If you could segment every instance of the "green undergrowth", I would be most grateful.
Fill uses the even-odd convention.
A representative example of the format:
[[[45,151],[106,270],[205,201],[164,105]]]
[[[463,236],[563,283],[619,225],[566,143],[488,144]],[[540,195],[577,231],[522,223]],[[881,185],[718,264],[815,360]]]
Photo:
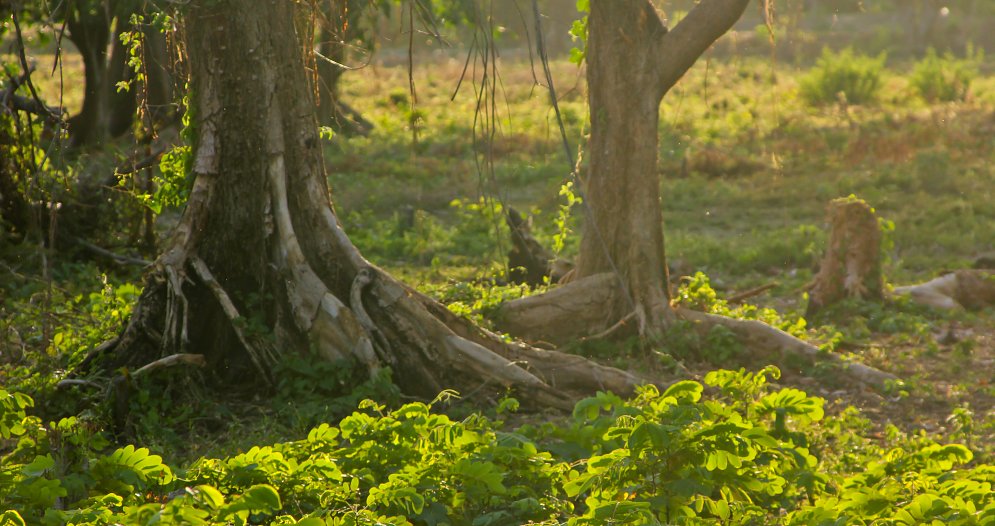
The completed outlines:
[[[418,525],[559,524],[781,524],[792,525],[869,524],[995,524],[995,466],[981,462],[963,445],[939,443],[925,434],[906,434],[890,426],[878,437],[855,409],[827,417],[822,399],[768,383],[780,373],[770,366],[759,372],[719,370],[706,375],[703,382],[681,381],[665,389],[645,385],[629,400],[605,392],[579,402],[565,421],[513,426],[505,423],[519,402],[506,397],[489,417],[476,412],[458,420],[437,410],[454,393],[444,393],[433,403],[410,402],[393,409],[367,399],[336,425],[318,424],[295,440],[253,446],[238,454],[198,458],[183,466],[171,466],[144,446],[110,447],[103,432],[74,417],[48,423],[31,414],[33,401],[26,395],[0,390],[0,507],[2,524],[414,524]]]

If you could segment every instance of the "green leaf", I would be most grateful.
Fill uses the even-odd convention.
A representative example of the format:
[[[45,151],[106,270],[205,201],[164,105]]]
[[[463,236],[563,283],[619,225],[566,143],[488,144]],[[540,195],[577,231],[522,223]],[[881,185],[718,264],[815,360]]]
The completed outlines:
[[[672,385],[663,393],[663,397],[673,397],[679,400],[684,401],[696,402],[700,400],[703,390],[703,386],[697,382],[689,380],[685,380]]]
[[[21,468],[21,472],[28,477],[36,477],[40,476],[55,466],[55,460],[49,455],[40,455],[35,457],[33,461]]]
[[[278,492],[274,487],[266,484],[261,484],[250,487],[242,494],[220,510],[219,517],[223,520],[233,515],[241,514],[241,512],[262,513],[271,513],[281,509],[282,505]]]

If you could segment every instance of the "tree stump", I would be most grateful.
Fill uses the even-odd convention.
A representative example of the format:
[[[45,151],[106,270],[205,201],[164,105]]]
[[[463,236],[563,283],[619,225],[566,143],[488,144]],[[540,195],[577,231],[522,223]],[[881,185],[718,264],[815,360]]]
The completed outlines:
[[[830,232],[827,247],[810,293],[806,317],[846,298],[855,298],[880,300],[883,296],[883,283],[880,254],[881,232],[875,212],[865,201],[852,196],[833,200],[827,210]]]

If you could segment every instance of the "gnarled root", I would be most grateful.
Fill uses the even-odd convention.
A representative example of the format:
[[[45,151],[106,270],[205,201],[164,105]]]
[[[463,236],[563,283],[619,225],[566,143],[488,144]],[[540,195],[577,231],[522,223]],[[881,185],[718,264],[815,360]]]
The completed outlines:
[[[684,308],[677,308],[679,316],[699,326],[701,331],[706,333],[713,327],[722,325],[738,337],[740,343],[752,351],[778,352],[783,357],[791,356],[804,358],[808,361],[827,361],[838,365],[846,374],[859,381],[880,390],[899,378],[894,375],[860,363],[847,361],[838,354],[822,351],[817,347],[776,328],[756,320],[741,320],[705,313]]]
[[[618,281],[612,274],[602,273],[581,279],[543,294],[505,303],[498,312],[495,322],[500,329],[529,340],[562,343],[587,337],[595,337],[613,332],[600,307],[618,294]],[[734,319],[677,307],[669,317],[690,321],[702,332],[707,333],[712,327],[720,325],[732,331],[746,348],[755,354],[772,353],[803,358],[808,361],[828,361],[838,364],[846,374],[863,383],[879,388],[898,378],[893,375],[859,363],[847,361],[835,354],[822,352],[815,346],[759,321]],[[651,315],[645,320],[632,320],[628,323],[639,321],[640,333],[652,337],[654,328],[669,321]],[[639,310],[634,313],[638,319]]]

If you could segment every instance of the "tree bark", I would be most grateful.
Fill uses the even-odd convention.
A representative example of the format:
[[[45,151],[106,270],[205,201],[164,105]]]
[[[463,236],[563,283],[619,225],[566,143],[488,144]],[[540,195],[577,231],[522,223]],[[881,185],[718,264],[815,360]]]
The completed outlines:
[[[587,72],[591,118],[591,133],[588,154],[591,163],[583,188],[589,211],[581,244],[576,276],[583,277],[605,272],[616,273],[625,291],[607,308],[616,321],[635,311],[642,333],[658,332],[675,320],[668,283],[657,163],[659,106],[663,96],[709,46],[738,20],[749,0],[705,0],[700,3],[670,32],[649,0],[592,0],[589,19],[588,66]]]
[[[169,355],[193,352],[203,355],[209,370],[222,382],[270,381],[271,367],[283,354],[311,347],[328,360],[357,359],[372,371],[391,366],[401,388],[411,394],[433,397],[444,387],[472,391],[484,385],[519,388],[538,404],[570,407],[573,394],[562,387],[584,391],[606,389],[627,393],[637,381],[637,377],[575,357],[508,344],[449,312],[445,307],[402,284],[364,259],[343,231],[329,202],[311,87],[304,72],[301,40],[295,38],[294,4],[286,0],[265,0],[246,10],[237,0],[217,0],[189,4],[186,13],[186,33],[197,134],[193,160],[194,184],[184,216],[153,268],[130,322],[103,366],[140,366]]]
[[[80,111],[69,119],[70,142],[71,146],[98,145],[110,138],[118,137],[130,131],[135,120],[138,99],[135,85],[128,90],[118,90],[118,82],[133,80],[134,73],[129,65],[129,48],[120,41],[122,33],[136,29],[143,31],[144,45],[143,55],[147,103],[152,112],[151,117],[158,121],[166,120],[171,114],[172,92],[165,39],[159,31],[151,28],[134,28],[130,22],[131,15],[138,13],[138,6],[132,2],[111,1],[92,6],[85,4],[67,7],[66,24],[70,38],[83,58],[85,83],[83,104]]]

